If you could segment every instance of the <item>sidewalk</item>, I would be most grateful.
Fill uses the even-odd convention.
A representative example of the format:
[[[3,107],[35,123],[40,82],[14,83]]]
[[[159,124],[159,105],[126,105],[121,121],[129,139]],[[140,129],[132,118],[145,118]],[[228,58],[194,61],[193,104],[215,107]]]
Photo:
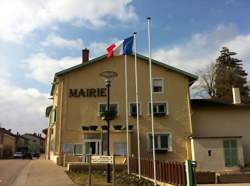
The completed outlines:
[[[47,160],[32,160],[29,164],[24,167],[14,182],[12,186],[74,186],[74,184],[64,171],[64,168],[56,165],[51,161]]]

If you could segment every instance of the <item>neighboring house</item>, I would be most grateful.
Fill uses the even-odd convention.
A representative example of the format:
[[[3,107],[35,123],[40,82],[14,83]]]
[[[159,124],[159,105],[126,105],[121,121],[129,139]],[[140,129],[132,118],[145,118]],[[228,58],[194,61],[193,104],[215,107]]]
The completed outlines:
[[[45,135],[44,142],[44,153],[46,150],[47,142],[47,138],[48,128],[46,128],[42,130],[43,134]]]
[[[83,60],[81,64],[57,73],[56,72],[51,92],[54,104],[46,109],[46,115],[49,119],[47,142],[47,157],[60,164],[64,153],[70,153],[74,156],[85,154],[107,154],[107,133],[105,129],[107,123],[101,118],[101,114],[106,108],[107,94],[103,78],[99,76],[100,73],[107,70],[115,71],[119,75],[112,81],[111,90],[111,108],[116,114],[115,119],[110,122],[110,144],[111,154],[126,155],[127,153],[126,142],[125,117],[125,92],[124,69],[124,56],[114,57],[108,60],[106,55],[88,61],[88,50],[83,50]],[[191,157],[191,149],[188,138],[191,134],[191,113],[189,95],[189,87],[198,77],[170,66],[164,63],[152,60],[154,111],[155,140],[157,160],[182,161]],[[140,135],[141,155],[148,158],[152,158],[152,144],[150,103],[149,80],[149,69],[148,58],[138,54],[138,77],[139,89]],[[128,97],[129,119],[129,155],[137,156],[137,141],[135,94],[134,56],[127,56],[128,64]]]
[[[0,158],[4,157],[3,156],[3,144],[4,134],[2,130],[1,129],[0,127]]]
[[[241,103],[239,94],[236,92],[234,102],[230,101],[215,99],[195,99],[191,100],[192,106],[192,114],[193,134],[191,138],[192,144],[193,160],[197,161],[198,170],[214,170],[218,171],[223,170],[228,170],[239,169],[239,166],[250,165],[250,99],[248,98],[242,101]]]
[[[21,136],[18,132],[16,135],[16,151],[24,152],[28,151],[29,139],[24,137],[25,136]]]
[[[0,158],[11,158],[13,155],[15,151],[16,147],[16,136],[12,133],[10,129],[8,130],[4,128],[0,128]]]
[[[34,134],[27,133],[25,134],[21,135],[29,140],[28,143],[28,145],[29,151],[34,152],[44,153],[45,151],[45,139],[40,135],[42,134],[32,133]]]

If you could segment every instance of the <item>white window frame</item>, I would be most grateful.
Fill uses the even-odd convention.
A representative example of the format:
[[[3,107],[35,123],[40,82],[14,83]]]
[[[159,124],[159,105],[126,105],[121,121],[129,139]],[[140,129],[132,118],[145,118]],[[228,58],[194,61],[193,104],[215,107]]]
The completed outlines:
[[[154,133],[156,137],[157,135],[157,139],[158,147],[160,146],[160,140],[159,140],[161,135],[168,135],[168,148],[158,148],[154,150],[158,151],[163,151],[167,150],[168,152],[172,152],[173,150],[172,143],[173,145],[172,140],[172,136],[171,132],[155,132],[156,133]],[[150,140],[150,135],[152,135],[152,132],[147,132],[147,137],[148,151],[152,151],[154,149],[151,149],[150,144],[151,143]]]
[[[84,144],[82,143],[74,143],[74,145],[73,152],[74,156],[82,156],[84,151]],[[80,154],[75,153],[75,145],[82,145],[82,153]]]
[[[164,94],[164,78],[159,77],[155,77],[153,78],[152,79],[152,93],[155,94]],[[162,82],[162,91],[160,92],[154,92],[154,82],[153,84],[154,80],[161,80]]]
[[[100,116],[101,113],[100,112],[100,105],[104,104],[107,105],[107,103],[105,102],[100,102],[98,103],[97,116],[101,117]],[[111,102],[110,105],[115,104],[117,105],[117,116],[119,116],[120,111],[119,106],[119,102]]]
[[[133,116],[131,114],[131,104],[136,104],[136,102],[129,102],[129,107],[128,111],[129,109],[128,113],[129,111],[129,116]],[[141,116],[142,115],[141,102],[137,102],[139,103],[139,116]]]
[[[166,104],[166,110],[165,115],[168,116],[169,114],[169,108],[168,101],[153,101],[153,104],[162,104],[160,103]],[[148,112],[148,116],[152,115],[150,113],[151,109],[150,104],[152,102],[149,102],[147,103],[148,107],[147,105],[148,109],[147,108]]]
[[[101,155],[102,149],[102,144],[101,146],[102,142],[101,139],[83,139],[83,154],[86,154],[86,150],[85,147],[87,146],[85,146],[87,142],[92,142],[99,143],[99,147],[98,147],[99,151],[99,154],[98,153],[94,155],[100,155]],[[96,143],[97,147],[98,145]]]

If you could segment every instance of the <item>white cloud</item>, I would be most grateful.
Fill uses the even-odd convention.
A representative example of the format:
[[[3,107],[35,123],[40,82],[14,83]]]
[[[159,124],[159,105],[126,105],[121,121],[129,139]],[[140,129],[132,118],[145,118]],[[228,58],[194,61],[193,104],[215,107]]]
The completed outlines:
[[[25,67],[26,72],[26,76],[42,83],[47,84],[52,81],[55,73],[62,70],[79,64],[82,62],[81,55],[81,49],[87,47],[90,51],[90,58],[93,58],[102,55],[106,53],[106,49],[109,44],[117,39],[110,40],[108,43],[104,42],[93,42],[86,46],[83,45],[83,41],[80,39],[74,39],[70,40],[62,37],[53,33],[49,34],[45,41],[41,42],[41,46],[42,45],[46,47],[50,46],[61,47],[71,47],[79,49],[79,57],[70,57],[68,56],[60,58],[54,58],[49,56],[45,53],[38,53],[31,55],[28,59],[24,60],[23,67]]]
[[[219,25],[216,29],[211,32],[194,34],[188,42],[182,43],[171,48],[167,47],[160,48],[156,49],[153,53],[153,57],[164,62],[168,64],[195,74],[198,70],[203,69],[212,62],[214,62],[220,53],[221,46],[227,46],[230,50],[238,53],[235,57],[243,60],[243,66],[246,71],[250,74],[250,35],[240,35],[237,30],[235,26],[231,25],[227,26]],[[194,89],[191,90],[192,96],[197,97],[204,97],[208,96],[199,90],[198,86],[199,82],[198,81],[193,85]],[[247,78],[250,79],[250,77]]]
[[[8,69],[4,63],[1,63],[0,66],[0,78],[9,78],[11,75],[8,70]],[[1,58],[0,56],[0,60],[1,62]]]
[[[188,71],[194,73],[199,69],[204,68],[208,64],[215,61],[219,54],[219,50],[220,50],[222,46],[226,46],[233,51],[238,52],[237,58],[243,59],[244,66],[249,73],[250,71],[250,39],[250,35],[240,35],[234,25],[225,26],[219,25],[216,29],[211,32],[194,34],[191,39],[187,42],[176,45],[170,48],[168,47],[164,47],[156,49],[153,53],[153,58],[160,60],[168,64]]]
[[[47,84],[52,81],[55,73],[62,70],[73,66],[81,63],[81,58],[63,57],[65,58],[58,59],[50,57],[43,53],[33,54],[30,58],[26,59],[24,64],[27,71],[27,76],[40,82]]]
[[[88,45],[89,46],[84,45],[84,43],[81,38],[73,39],[68,39],[63,37],[59,35],[54,33],[50,33],[46,38],[45,40],[41,42],[41,45],[44,47],[49,47],[53,46],[54,47],[63,48],[67,47],[68,48],[72,48],[80,50],[84,48],[88,48],[90,51],[92,56],[97,56],[106,53],[106,49],[109,44],[114,42],[116,39],[111,40],[108,42],[93,42]]]
[[[238,54],[236,55],[238,59],[239,59],[243,60],[243,64],[246,69],[247,69],[248,73],[250,73],[250,39],[250,35],[239,35],[232,39],[232,40],[225,43],[223,44],[226,46],[231,50],[237,52]],[[249,75],[250,77],[250,74]]]
[[[90,0],[92,1],[86,0],[35,0],[0,0],[0,39],[7,41],[18,41],[22,39],[25,35],[37,29],[41,29],[54,23],[62,22],[71,23],[75,25],[85,26],[95,28],[101,27],[107,25],[109,20],[114,19],[123,22],[130,22],[137,19],[137,16],[135,12],[134,8],[131,4],[132,0]]]
[[[103,42],[93,42],[86,48],[89,48],[90,51],[90,55],[94,56],[94,57],[105,54],[106,52],[107,54],[106,48],[113,42],[107,42],[109,43]]]
[[[3,78],[0,78],[0,85],[1,89],[0,94],[0,123],[2,123],[2,127],[13,129],[16,132],[22,132],[20,133],[29,132],[41,132],[41,128],[42,129],[47,127],[47,120],[45,117],[45,109],[50,102],[48,99],[49,94],[41,93],[37,89],[33,88],[29,88],[25,89],[14,85],[9,81]]]
[[[78,38],[79,39],[66,39],[60,36],[55,34],[56,33],[50,33],[45,40],[45,41],[42,42],[41,45],[46,47],[49,46],[55,46],[61,48],[68,47],[73,48],[80,49],[84,47],[83,42],[82,40]]]

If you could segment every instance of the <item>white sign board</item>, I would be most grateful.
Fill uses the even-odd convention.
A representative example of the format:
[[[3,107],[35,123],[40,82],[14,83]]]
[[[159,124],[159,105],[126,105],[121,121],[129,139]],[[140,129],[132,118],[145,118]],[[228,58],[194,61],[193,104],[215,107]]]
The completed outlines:
[[[113,156],[103,156],[93,155],[95,156],[91,156],[91,163],[96,163],[105,164],[109,164],[107,163],[112,164],[113,162]]]

